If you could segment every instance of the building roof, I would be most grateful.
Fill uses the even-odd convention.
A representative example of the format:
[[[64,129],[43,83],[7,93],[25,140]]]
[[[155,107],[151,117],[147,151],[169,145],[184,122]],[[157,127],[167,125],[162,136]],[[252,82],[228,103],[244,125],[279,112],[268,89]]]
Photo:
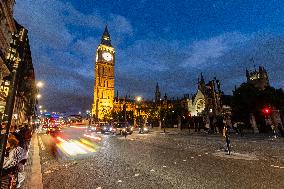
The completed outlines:
[[[106,26],[103,34],[101,40],[101,44],[106,45],[111,47],[112,45],[111,44],[111,40],[110,35],[108,29],[108,27]]]

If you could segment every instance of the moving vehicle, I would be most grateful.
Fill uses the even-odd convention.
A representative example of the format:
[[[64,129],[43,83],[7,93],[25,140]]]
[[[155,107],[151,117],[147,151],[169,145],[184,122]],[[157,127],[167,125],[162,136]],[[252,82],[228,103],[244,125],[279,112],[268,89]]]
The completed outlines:
[[[107,133],[111,133],[114,134],[115,132],[115,130],[111,124],[107,123],[100,123],[99,125],[101,133],[103,134]]]
[[[139,127],[139,133],[141,134],[150,132],[149,131],[149,126],[145,125]]]
[[[114,122],[114,127],[116,131],[115,132],[116,134],[120,134],[121,135],[125,133],[126,134],[132,134],[133,132],[133,126],[132,128],[128,122],[116,122],[115,124]]]
[[[103,134],[109,133],[114,134],[116,130],[110,123],[104,122],[97,122],[93,125],[89,125],[88,127],[88,131],[91,132],[95,132],[99,133],[99,132]]]

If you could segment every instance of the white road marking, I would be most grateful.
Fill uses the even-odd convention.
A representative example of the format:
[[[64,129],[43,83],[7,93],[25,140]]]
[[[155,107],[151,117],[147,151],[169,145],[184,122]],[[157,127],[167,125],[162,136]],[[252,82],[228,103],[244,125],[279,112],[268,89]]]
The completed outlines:
[[[153,172],[156,170],[152,169],[149,171]]]
[[[201,155],[197,155],[200,157],[201,157]]]
[[[45,150],[46,149],[40,136],[39,135],[38,139],[42,150]]]
[[[205,154],[208,155],[207,151]]]
[[[98,187],[95,189],[102,189],[102,187]]]
[[[191,159],[194,159],[194,157],[191,157]]]
[[[120,183],[123,181],[121,180],[116,181],[119,183]]]
[[[174,164],[177,164],[177,162],[174,162]]]
[[[137,174],[133,175],[136,177],[139,176],[138,172]]]
[[[185,162],[186,162],[186,160],[182,160]]]
[[[282,167],[275,165],[271,165],[271,167],[278,168],[284,168],[284,167]]]
[[[166,168],[165,164],[164,166],[163,164],[163,168]]]

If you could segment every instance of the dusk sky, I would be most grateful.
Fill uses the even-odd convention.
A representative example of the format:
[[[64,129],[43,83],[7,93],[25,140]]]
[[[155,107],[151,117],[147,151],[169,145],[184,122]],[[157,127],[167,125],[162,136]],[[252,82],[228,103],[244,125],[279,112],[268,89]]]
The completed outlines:
[[[93,101],[94,69],[94,56],[106,24],[108,25],[113,45],[116,50],[115,81],[115,92],[117,89],[122,97],[127,94],[133,96],[140,95],[149,100],[153,99],[156,83],[159,83],[162,94],[167,93],[168,97],[181,96],[186,93],[195,93],[197,89],[196,85],[198,76],[202,71],[206,81],[216,76],[221,82],[222,88],[226,94],[231,94],[235,85],[239,85],[245,81],[245,68],[253,70],[255,66],[263,65],[268,71],[271,85],[277,88],[283,87],[284,81],[284,1],[276,0],[211,0],[188,0],[183,1],[169,0],[119,0],[115,1],[105,0],[98,1],[92,0],[17,0],[14,12],[16,20],[28,29],[33,60],[36,72],[36,79],[45,81],[45,87],[41,90],[42,96],[40,103],[50,111],[83,111],[91,108]],[[254,62],[249,60],[253,58]]]

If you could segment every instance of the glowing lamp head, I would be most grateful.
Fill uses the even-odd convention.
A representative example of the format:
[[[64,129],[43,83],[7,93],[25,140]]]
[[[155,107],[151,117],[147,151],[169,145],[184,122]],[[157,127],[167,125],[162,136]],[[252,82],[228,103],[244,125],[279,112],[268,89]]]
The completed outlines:
[[[42,88],[44,84],[42,81],[40,81],[36,83],[36,85],[38,88]]]
[[[141,96],[137,96],[136,99],[139,103],[142,99],[142,97]]]

